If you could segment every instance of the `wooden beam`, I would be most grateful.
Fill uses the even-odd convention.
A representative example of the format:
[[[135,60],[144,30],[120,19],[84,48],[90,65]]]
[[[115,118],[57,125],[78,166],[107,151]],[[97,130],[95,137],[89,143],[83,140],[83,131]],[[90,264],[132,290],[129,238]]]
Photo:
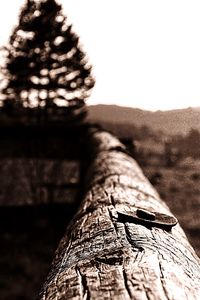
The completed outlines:
[[[123,146],[119,141],[106,132],[97,132],[90,135],[90,147],[88,151],[93,157],[87,172],[87,186],[85,195],[78,212],[71,223],[57,250],[51,271],[44,285],[40,296],[41,300],[88,299],[98,299],[173,300],[200,300],[200,262],[179,224],[176,224],[176,220],[168,208],[148,181],[135,161],[125,153]]]

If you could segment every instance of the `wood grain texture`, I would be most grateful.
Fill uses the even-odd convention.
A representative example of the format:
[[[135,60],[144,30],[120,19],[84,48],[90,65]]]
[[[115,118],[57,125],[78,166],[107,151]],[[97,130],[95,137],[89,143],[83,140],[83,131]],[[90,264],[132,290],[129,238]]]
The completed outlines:
[[[168,231],[160,228],[136,224],[128,218],[118,219],[118,213],[130,214],[138,208],[142,208],[151,211],[155,211],[172,216],[171,212],[145,177],[137,163],[124,152],[124,148],[117,139],[104,132],[91,133],[89,151],[94,156],[87,171],[86,192],[78,212],[72,221],[57,250],[50,273],[44,285],[40,296],[40,300],[91,299],[104,299],[165,300],[200,300],[200,261],[194,252],[179,224]]]

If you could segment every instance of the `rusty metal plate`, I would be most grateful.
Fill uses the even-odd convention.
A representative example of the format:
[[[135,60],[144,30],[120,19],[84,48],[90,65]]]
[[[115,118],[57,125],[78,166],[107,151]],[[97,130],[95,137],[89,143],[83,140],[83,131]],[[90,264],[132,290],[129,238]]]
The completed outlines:
[[[162,228],[166,230],[169,230],[178,223],[178,221],[175,217],[164,214],[158,212],[145,210],[146,209],[137,208],[137,209],[131,212],[121,212],[117,211],[117,221],[123,223],[130,222],[143,225],[149,227],[157,227]]]

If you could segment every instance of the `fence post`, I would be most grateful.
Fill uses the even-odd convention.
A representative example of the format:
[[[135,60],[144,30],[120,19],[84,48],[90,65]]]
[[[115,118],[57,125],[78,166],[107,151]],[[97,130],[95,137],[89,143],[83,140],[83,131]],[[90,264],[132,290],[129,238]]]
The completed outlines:
[[[57,250],[51,271],[44,285],[40,296],[41,300],[88,299],[98,299],[172,300],[200,300],[200,261],[187,239],[183,231],[172,214],[143,174],[140,168],[134,160],[126,154],[123,145],[114,137],[108,133],[99,131],[91,134],[88,142],[90,146],[89,152],[92,158],[87,171],[86,193],[78,211],[71,223]]]

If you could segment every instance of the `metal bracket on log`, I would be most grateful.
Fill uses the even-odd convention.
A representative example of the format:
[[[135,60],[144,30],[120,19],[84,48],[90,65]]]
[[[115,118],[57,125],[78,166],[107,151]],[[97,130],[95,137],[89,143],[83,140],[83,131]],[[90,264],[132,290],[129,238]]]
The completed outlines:
[[[122,222],[123,223],[128,222],[132,222],[136,224],[140,224],[149,227],[149,228],[154,226],[160,228],[170,231],[174,225],[175,226],[178,222],[177,219],[173,216],[165,215],[167,214],[162,214],[157,212],[149,211],[139,208],[133,210],[129,213],[125,212],[117,212],[117,218],[118,222]]]
[[[77,213],[70,225],[57,250],[50,273],[44,285],[40,295],[41,300],[91,299],[98,300],[108,299],[119,300],[123,299],[146,300],[200,300],[200,262],[179,224],[166,205],[160,198],[158,194],[145,177],[137,163],[125,153],[124,148],[116,138],[105,132],[92,132],[88,137],[88,154],[92,155],[88,166],[86,178],[85,195]]]

